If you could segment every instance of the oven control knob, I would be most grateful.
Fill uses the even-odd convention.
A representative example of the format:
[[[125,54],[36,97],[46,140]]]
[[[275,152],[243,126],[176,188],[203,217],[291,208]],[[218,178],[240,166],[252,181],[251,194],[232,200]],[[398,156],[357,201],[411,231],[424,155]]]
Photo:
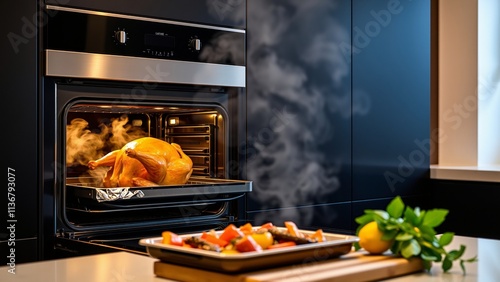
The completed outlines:
[[[115,32],[115,38],[117,42],[121,44],[125,44],[127,41],[127,33],[123,30],[119,30]]]
[[[191,38],[188,44],[189,48],[193,51],[200,51],[201,49],[201,40],[197,38]]]

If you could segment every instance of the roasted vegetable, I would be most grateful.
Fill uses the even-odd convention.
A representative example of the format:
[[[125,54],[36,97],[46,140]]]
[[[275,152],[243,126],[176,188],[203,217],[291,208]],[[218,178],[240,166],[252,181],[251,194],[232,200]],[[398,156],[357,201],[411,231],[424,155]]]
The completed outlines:
[[[262,247],[250,236],[246,236],[236,242],[235,247],[237,251],[242,252],[258,251],[262,251]]]
[[[292,221],[285,222],[286,228],[276,227],[270,222],[264,224],[259,227],[254,227],[249,222],[237,228],[233,223],[226,226],[222,232],[218,232],[214,229],[204,232],[199,236],[194,236],[183,239],[174,233],[167,231],[163,232],[163,243],[173,245],[197,248],[211,251],[228,253],[258,251],[287,247],[303,244],[307,244],[327,241],[321,229],[316,230],[316,232],[312,233],[301,232]]]
[[[239,232],[240,231],[244,234],[250,234],[254,232],[253,227],[251,223],[247,223],[245,224],[239,228]]]
[[[225,247],[229,242],[223,239],[219,238],[215,235],[210,234],[205,232],[203,232],[200,238],[210,243],[217,245],[221,247]]]
[[[297,245],[302,244],[315,243],[318,241],[317,240],[313,238],[303,237],[299,237],[292,235],[289,233],[282,231],[281,231],[275,227],[272,228],[268,230],[273,236],[275,240],[280,241],[291,241],[297,244]]]
[[[273,223],[272,222],[268,222],[260,226],[260,228],[270,229],[274,227],[275,227]]]
[[[290,234],[293,236],[298,237],[304,237],[303,235],[298,228],[294,222],[290,221],[285,221],[285,226]]]
[[[176,234],[172,232],[168,231],[164,231],[163,233],[162,231],[162,243],[165,244],[175,245],[179,246],[183,246],[184,243],[182,238]]]
[[[296,246],[296,243],[292,241],[287,241],[285,242],[274,244],[268,247],[268,249],[277,249],[287,247],[291,247]]]
[[[247,235],[250,236],[263,248],[261,249],[266,249],[274,243],[274,238],[270,232],[263,230]]]
[[[194,236],[184,239],[184,242],[192,247],[196,248],[200,248],[200,249],[218,252],[222,251],[221,250],[221,248],[217,245],[209,242],[203,239]]]
[[[313,234],[308,237],[310,238],[316,239],[317,242],[322,242],[326,241],[326,237],[324,236],[323,231],[322,229],[317,229],[314,234]]]
[[[222,234],[219,237],[219,238],[228,242],[236,238],[245,236],[244,235],[244,233],[233,224],[229,224],[224,230]]]

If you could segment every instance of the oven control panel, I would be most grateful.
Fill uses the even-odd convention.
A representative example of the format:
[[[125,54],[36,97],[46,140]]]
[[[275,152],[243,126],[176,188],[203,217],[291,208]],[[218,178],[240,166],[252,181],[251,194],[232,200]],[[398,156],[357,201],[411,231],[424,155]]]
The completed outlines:
[[[245,62],[245,31],[237,29],[155,19],[124,15],[48,6],[46,14],[48,18],[45,27],[46,37],[44,49],[102,54],[166,59],[196,62],[203,62],[243,66]]]

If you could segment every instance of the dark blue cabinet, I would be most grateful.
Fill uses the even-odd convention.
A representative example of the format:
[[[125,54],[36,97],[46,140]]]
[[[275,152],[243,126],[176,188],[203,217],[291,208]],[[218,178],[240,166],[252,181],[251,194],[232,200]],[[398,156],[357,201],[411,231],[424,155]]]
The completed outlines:
[[[293,220],[302,226],[315,225],[349,227],[351,188],[351,78],[350,56],[348,49],[351,39],[351,1],[308,1],[260,0],[247,2],[248,9],[247,26],[247,65],[248,125],[246,178],[253,180],[253,189],[248,198],[248,216],[258,222],[271,221],[278,223],[284,220]]]
[[[352,173],[353,201],[367,200],[387,197],[392,198],[397,195],[407,196],[422,194],[429,176],[430,93],[430,27],[430,1],[387,1],[353,0],[353,29],[352,82],[354,101],[363,100],[367,106],[364,112],[359,114],[353,112],[352,125],[352,149],[353,162]]]
[[[256,222],[294,220],[301,225],[354,231],[356,227],[354,219],[367,208],[384,208],[393,197],[400,195],[413,205],[420,205],[419,198],[426,190],[429,174],[430,80],[430,1],[361,0],[343,1],[275,1],[248,1],[247,33],[248,37],[248,73],[247,84],[248,106],[248,125],[246,178],[253,181],[254,188],[248,199],[248,217]]]

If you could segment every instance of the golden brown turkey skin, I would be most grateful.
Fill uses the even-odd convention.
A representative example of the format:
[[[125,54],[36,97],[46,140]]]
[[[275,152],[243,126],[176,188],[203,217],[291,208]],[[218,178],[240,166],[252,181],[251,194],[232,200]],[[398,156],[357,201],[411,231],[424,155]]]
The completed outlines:
[[[125,145],[120,149],[111,152],[99,159],[88,163],[88,167],[92,170],[100,166],[107,166],[111,167],[104,180],[104,187],[128,187],[185,184],[188,180],[192,173],[192,160],[184,153],[179,145],[174,143],[171,144],[162,140],[151,137],[143,137],[130,142]]]

